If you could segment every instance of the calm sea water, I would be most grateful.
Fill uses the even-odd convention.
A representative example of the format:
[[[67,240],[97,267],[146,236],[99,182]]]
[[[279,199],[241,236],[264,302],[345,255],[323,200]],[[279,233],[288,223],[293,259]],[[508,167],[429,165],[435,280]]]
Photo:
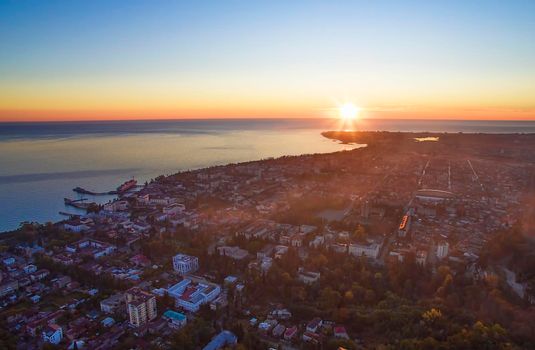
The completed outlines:
[[[332,152],[355,147],[336,143],[321,136],[319,132],[341,128],[337,121],[325,119],[272,119],[268,120],[201,120],[163,121],[82,122],[66,123],[0,123],[0,231],[15,229],[23,221],[48,222],[62,219],[60,211],[75,213],[75,209],[64,207],[63,197],[79,198],[71,189],[78,186],[95,191],[110,191],[129,178],[134,177],[141,183],[162,174],[171,174],[181,170],[288,155]],[[535,122],[514,122],[383,120],[359,121],[356,128],[366,130],[473,132],[511,133],[522,132],[535,132]],[[88,197],[92,201],[105,202],[113,197]]]

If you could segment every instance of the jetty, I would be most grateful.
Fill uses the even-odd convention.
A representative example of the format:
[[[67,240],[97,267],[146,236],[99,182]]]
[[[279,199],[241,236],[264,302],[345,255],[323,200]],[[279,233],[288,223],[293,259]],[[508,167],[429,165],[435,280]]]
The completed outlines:
[[[81,194],[85,194],[94,196],[105,195],[114,195],[118,194],[118,191],[97,192],[90,191],[80,187],[76,187],[72,190],[75,192]]]
[[[59,210],[59,214],[63,216],[67,216],[71,218],[74,218],[82,216],[80,214],[76,214],[60,211]]]
[[[85,203],[82,201],[86,199],[79,200],[75,200],[67,198],[64,198],[64,201],[65,205],[74,207],[74,208],[87,210],[91,205],[95,204],[97,204],[93,202],[87,203]]]

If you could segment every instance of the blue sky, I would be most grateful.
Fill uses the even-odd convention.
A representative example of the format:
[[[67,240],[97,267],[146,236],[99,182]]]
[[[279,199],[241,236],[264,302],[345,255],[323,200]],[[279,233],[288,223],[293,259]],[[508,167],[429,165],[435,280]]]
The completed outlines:
[[[352,100],[371,111],[391,108],[485,109],[531,113],[535,105],[535,1],[162,1],[0,1],[0,94],[0,118],[23,111],[26,116],[44,111],[101,112],[139,111],[157,114],[174,113],[181,116],[220,113],[225,116],[233,113],[263,112],[268,116],[288,110],[290,114],[312,114],[339,100]]]

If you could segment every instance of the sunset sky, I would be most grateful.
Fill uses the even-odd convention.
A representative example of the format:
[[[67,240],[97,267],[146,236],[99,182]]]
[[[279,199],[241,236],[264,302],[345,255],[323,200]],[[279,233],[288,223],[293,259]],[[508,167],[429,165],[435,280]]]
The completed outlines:
[[[0,121],[52,120],[278,117],[326,117],[340,103],[350,101],[361,108],[364,118],[516,119],[535,119],[535,1],[200,1],[10,1],[0,0]]]

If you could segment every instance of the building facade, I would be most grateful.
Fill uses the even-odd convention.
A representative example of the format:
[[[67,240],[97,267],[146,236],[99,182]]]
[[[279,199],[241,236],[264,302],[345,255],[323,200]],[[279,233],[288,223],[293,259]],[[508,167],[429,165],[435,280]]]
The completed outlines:
[[[140,288],[135,287],[128,290],[125,294],[125,298],[130,324],[135,327],[139,327],[153,320],[157,317],[157,312],[156,299],[154,295],[140,289]]]
[[[372,243],[370,244],[349,244],[348,250],[349,254],[351,254],[357,257],[363,256],[374,259],[377,259],[379,255],[380,248],[380,244],[376,243]]]
[[[449,246],[448,242],[442,242],[437,245],[437,258],[439,259],[443,259],[448,256],[449,250]]]
[[[46,327],[45,328],[42,333],[43,341],[49,343],[54,344],[56,345],[60,343],[63,337],[63,334],[62,329],[59,325],[55,324],[51,324]]]
[[[181,275],[184,275],[193,272],[197,270],[199,266],[198,259],[197,257],[183,254],[178,254],[173,257],[173,269]]]
[[[219,285],[205,281],[194,282],[190,279],[184,279],[168,289],[168,294],[175,299],[175,306],[190,312],[194,312],[198,311],[201,305],[212,301],[221,293],[221,289]]]

